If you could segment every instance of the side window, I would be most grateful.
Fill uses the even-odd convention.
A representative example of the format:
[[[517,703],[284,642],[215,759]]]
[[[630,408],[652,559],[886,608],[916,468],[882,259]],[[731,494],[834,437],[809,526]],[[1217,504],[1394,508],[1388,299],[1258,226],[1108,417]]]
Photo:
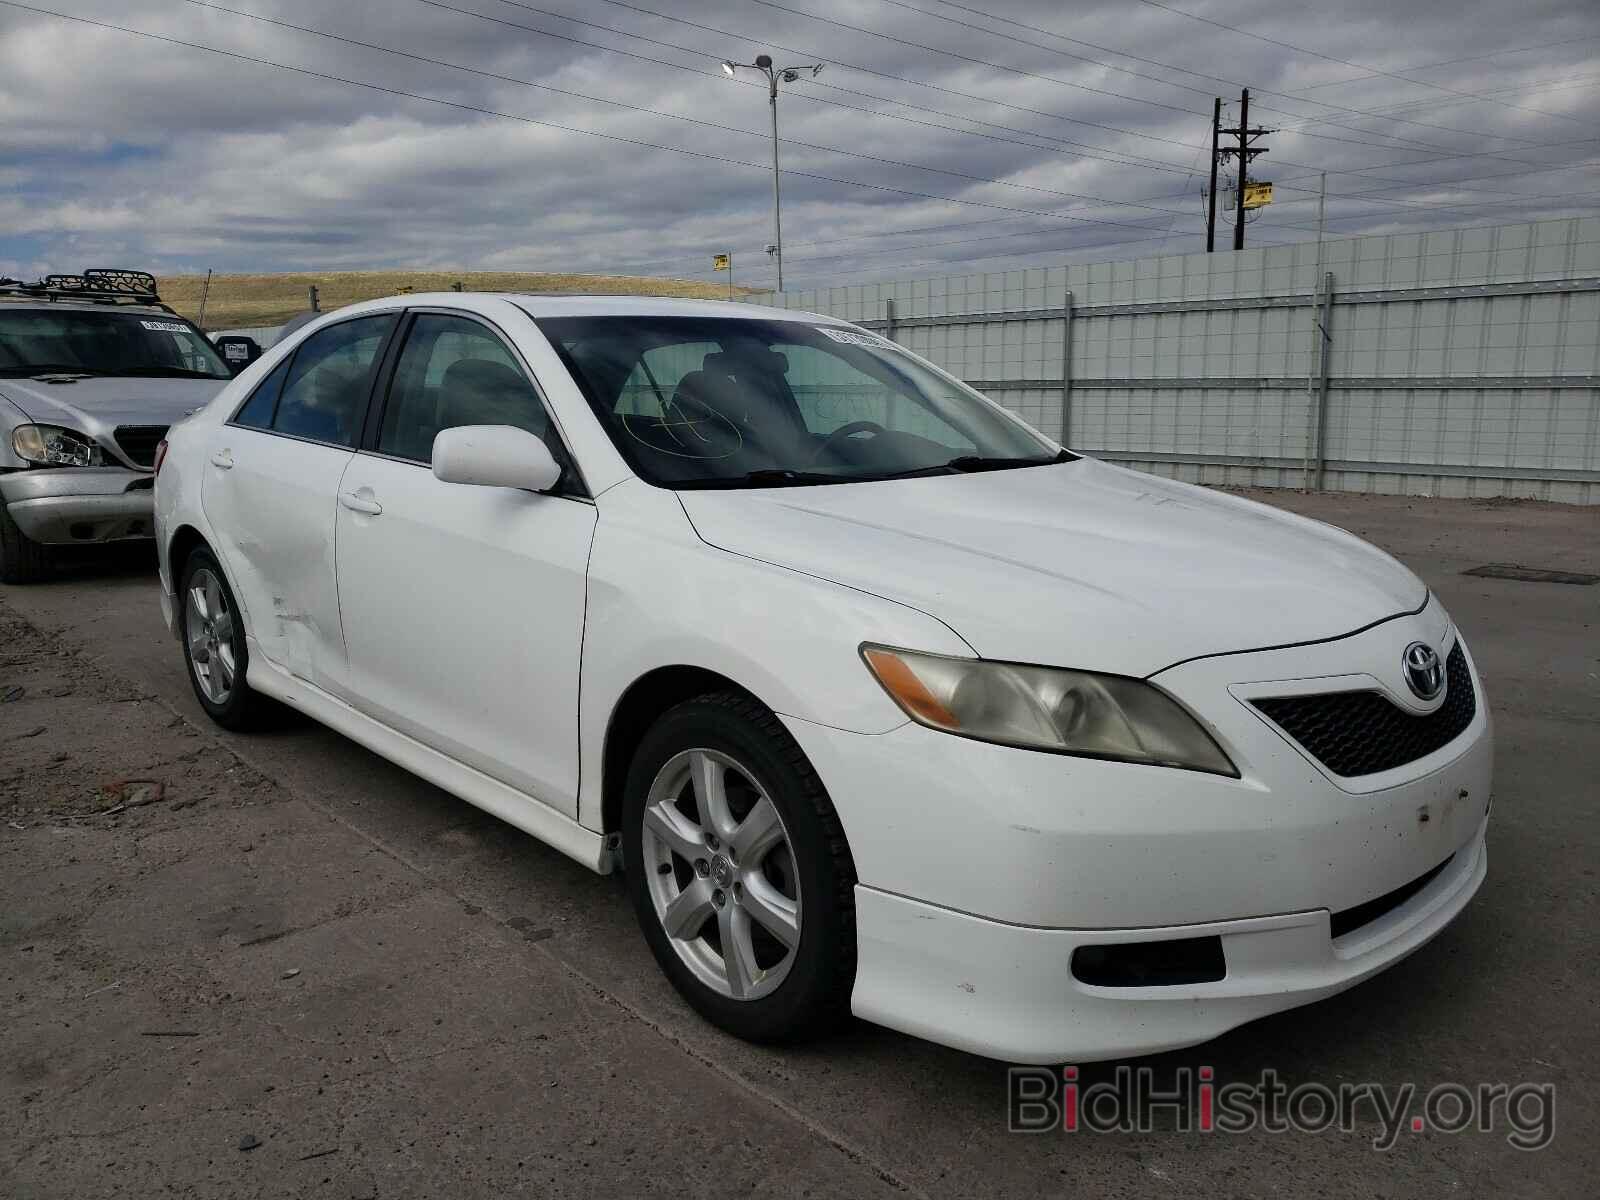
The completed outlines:
[[[389,314],[337,323],[311,336],[297,349],[280,397],[272,427],[275,431],[352,448],[358,439],[365,414],[372,370],[387,336],[396,318]]]
[[[235,414],[233,420],[235,424],[258,429],[270,429],[279,398],[292,361],[292,354],[281,363],[259,384],[246,402]]]
[[[434,438],[441,430],[464,425],[512,425],[547,439],[548,419],[541,400],[509,350],[490,329],[468,318],[424,313],[415,319],[398,360],[376,446],[380,452],[423,463],[430,463]],[[559,460],[562,452],[552,446]]]

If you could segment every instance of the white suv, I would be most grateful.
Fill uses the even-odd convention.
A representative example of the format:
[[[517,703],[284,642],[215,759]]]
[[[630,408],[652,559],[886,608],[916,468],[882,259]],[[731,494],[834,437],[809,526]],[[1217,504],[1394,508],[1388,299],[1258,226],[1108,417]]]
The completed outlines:
[[[1128,471],[1065,450],[927,362],[864,330],[821,316],[706,301],[449,294],[374,301],[325,316],[270,352],[172,435],[155,491],[164,607],[202,706],[226,727],[249,725],[267,697],[293,706],[602,872],[622,867],[645,935],[664,971],[702,1014],[742,1036],[776,1039],[813,1031],[845,1011],[971,1051],[1018,1061],[1077,1061],[1173,1048],[1353,985],[1423,944],[1463,909],[1484,877],[1492,752],[1489,712],[1463,639],[1429,590],[1396,561],[1347,533],[1240,499]]]

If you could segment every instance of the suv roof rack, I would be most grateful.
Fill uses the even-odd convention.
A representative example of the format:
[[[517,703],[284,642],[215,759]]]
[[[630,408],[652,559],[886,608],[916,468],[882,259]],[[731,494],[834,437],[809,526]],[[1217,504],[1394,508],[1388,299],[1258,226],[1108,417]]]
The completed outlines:
[[[0,295],[22,296],[48,300],[73,299],[105,304],[125,303],[156,306],[172,312],[159,298],[155,276],[147,272],[123,269],[99,269],[85,269],[81,274],[51,274],[34,283],[0,277]]]

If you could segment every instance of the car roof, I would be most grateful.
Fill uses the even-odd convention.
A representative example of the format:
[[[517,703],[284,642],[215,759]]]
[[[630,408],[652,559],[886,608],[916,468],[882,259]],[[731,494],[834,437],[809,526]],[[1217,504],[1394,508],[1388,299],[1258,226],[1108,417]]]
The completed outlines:
[[[34,297],[13,295],[0,297],[0,309],[17,309],[47,311],[66,309],[74,311],[120,312],[142,315],[152,315],[170,318],[177,315],[171,309],[159,304],[136,304],[119,301],[112,302],[87,299],[52,297]]]
[[[739,302],[639,295],[612,295],[552,293],[450,291],[430,293],[408,293],[355,304],[336,311],[352,315],[405,308],[438,307],[487,312],[498,302],[510,302],[535,319],[578,316],[676,316],[784,320],[844,324],[839,318],[814,313]]]

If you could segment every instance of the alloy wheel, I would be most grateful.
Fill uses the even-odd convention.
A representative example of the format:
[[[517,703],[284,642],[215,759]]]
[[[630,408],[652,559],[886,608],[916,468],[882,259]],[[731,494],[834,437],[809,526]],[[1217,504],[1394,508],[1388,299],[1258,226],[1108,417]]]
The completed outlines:
[[[789,974],[801,936],[802,910],[798,874],[789,833],[776,806],[751,773],[730,756],[710,749],[689,749],[672,756],[656,774],[644,806],[641,846],[647,889],[657,917],[675,952],[698,979],[720,994],[738,1000],[756,1000],[773,992]]]
[[[237,668],[233,641],[234,617],[220,580],[210,568],[201,567],[191,577],[185,603],[185,626],[191,668],[204,695],[214,705],[225,706],[233,690]]]

